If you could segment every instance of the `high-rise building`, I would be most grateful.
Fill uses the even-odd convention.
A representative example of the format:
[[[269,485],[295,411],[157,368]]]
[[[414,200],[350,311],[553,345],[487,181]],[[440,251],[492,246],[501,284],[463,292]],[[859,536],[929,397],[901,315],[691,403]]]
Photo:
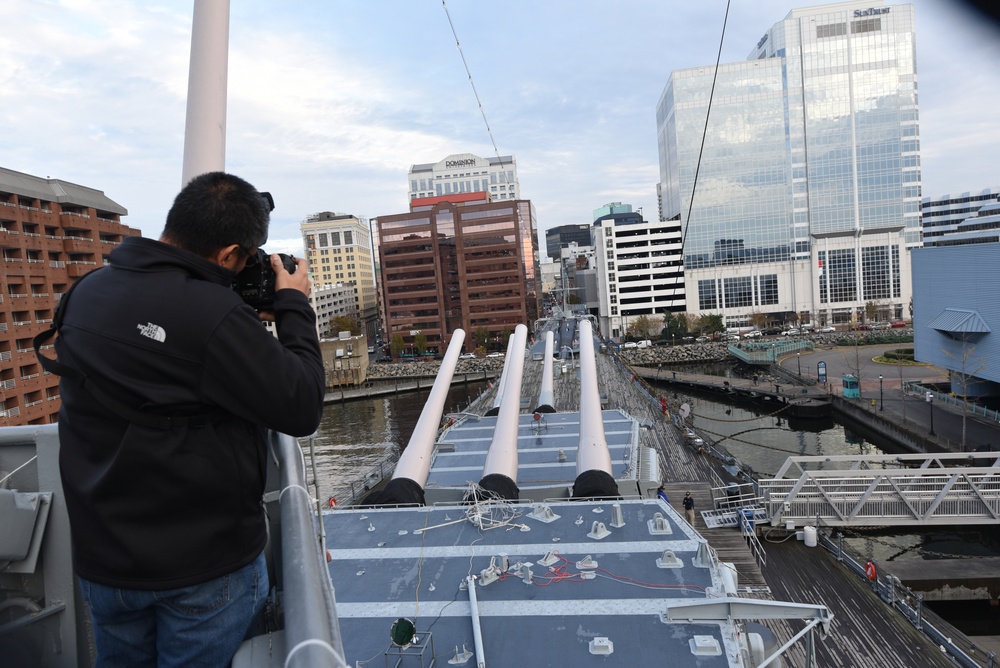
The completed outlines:
[[[356,312],[363,331],[370,340],[376,340],[378,331],[378,301],[376,289],[371,234],[367,222],[353,215],[328,212],[322,212],[310,216],[300,225],[312,280],[318,290],[328,285],[353,284],[356,288]]]
[[[517,324],[534,321],[538,316],[539,303],[538,252],[534,208],[529,200],[491,202],[489,193],[479,192],[411,200],[409,213],[381,216],[376,219],[382,275],[380,281],[385,312],[385,330],[391,341],[397,335],[401,336],[407,353],[413,350],[418,337],[426,337],[428,351],[444,352],[453,332],[460,327],[466,332],[465,350],[475,349],[477,334],[485,334],[487,348],[505,348],[504,334],[512,333]]]
[[[599,297],[598,313],[599,325],[603,336],[615,338],[623,336],[628,330],[629,322],[640,316],[660,319],[665,313],[683,311],[685,307],[684,272],[681,250],[681,229],[678,221],[647,221],[629,205],[614,202],[594,211],[594,256]]]
[[[562,257],[561,250],[574,243],[580,248],[592,246],[591,231],[591,225],[586,224],[582,225],[566,225],[554,227],[547,230],[545,235],[546,241],[546,255],[553,260],[557,261]]]
[[[0,246],[3,254],[2,279],[3,289],[0,293],[0,426],[55,423],[61,406],[58,376],[43,373],[32,346],[33,337],[51,327],[57,302],[77,278],[107,263],[109,253],[126,237],[140,235],[139,231],[120,223],[127,210],[98,190],[56,179],[42,178],[0,168]],[[44,354],[53,355],[51,343],[43,347]]]
[[[493,201],[512,200],[520,200],[520,193],[517,175],[516,161],[513,156],[501,156],[493,158],[483,158],[470,153],[452,154],[438,162],[412,165],[409,171],[409,188],[408,199],[421,198],[480,192],[488,192]]]
[[[880,318],[900,318],[911,297],[909,248],[920,246],[920,173],[914,7],[866,0],[795,9],[762,36],[745,62],[709,66],[673,71],[657,106],[661,219],[678,218],[684,231],[685,288],[689,313],[721,313],[730,327],[749,324],[757,313],[779,322],[845,323],[875,303]]]
[[[949,240],[953,242],[956,233],[969,231],[970,225],[961,225],[966,220],[979,215],[980,210],[989,205],[996,205],[1000,198],[1000,188],[988,188],[976,193],[966,192],[959,195],[945,195],[938,197],[925,197],[922,201],[922,210],[923,246],[949,245]],[[979,221],[974,224],[980,224],[985,221]]]

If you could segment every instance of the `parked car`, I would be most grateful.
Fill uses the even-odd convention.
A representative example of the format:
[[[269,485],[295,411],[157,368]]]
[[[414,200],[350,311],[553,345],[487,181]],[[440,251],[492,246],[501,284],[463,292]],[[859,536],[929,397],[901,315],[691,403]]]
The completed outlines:
[[[818,332],[822,333],[826,333],[835,332],[836,328],[832,326],[828,325],[818,330]]]
[[[464,353],[460,355],[459,354],[459,359],[475,359],[476,355],[473,353]]]
[[[628,342],[624,343],[622,347],[626,349],[634,349],[638,347],[637,343],[633,341]]]
[[[694,340],[697,342],[707,342],[711,340],[710,337],[702,335],[698,337]]]
[[[664,346],[669,346],[671,345],[671,341],[666,339],[660,339],[653,342],[653,346],[659,347]]]
[[[759,330],[752,330],[747,332],[743,336],[746,338],[756,338],[762,336],[762,332]]]
[[[799,329],[795,328],[791,328],[781,333],[782,336],[793,336],[798,335],[801,333]]]
[[[872,323],[869,328],[872,330],[881,330],[890,328],[890,323],[882,321],[884,322],[880,322]]]
[[[739,341],[740,339],[740,335],[738,334],[730,334],[726,336],[726,340],[731,341]]]
[[[502,352],[492,352],[488,354],[485,356],[488,358],[502,358],[506,355]]]
[[[894,321],[889,325],[893,328],[898,328],[907,326],[907,322],[900,320],[898,321]]]

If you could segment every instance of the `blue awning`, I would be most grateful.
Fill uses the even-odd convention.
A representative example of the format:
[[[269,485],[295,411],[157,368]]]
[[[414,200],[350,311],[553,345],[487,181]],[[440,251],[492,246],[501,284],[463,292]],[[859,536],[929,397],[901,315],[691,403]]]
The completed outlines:
[[[965,309],[946,308],[939,315],[932,319],[928,326],[936,330],[947,333],[956,333],[977,334],[990,333],[991,329],[977,311]]]

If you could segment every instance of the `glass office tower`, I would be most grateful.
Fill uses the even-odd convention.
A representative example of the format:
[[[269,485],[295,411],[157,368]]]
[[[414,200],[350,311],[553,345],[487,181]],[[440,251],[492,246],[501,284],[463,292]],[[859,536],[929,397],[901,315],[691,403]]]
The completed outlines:
[[[819,325],[909,317],[910,284],[908,248],[920,245],[920,174],[913,6],[850,2],[794,10],[762,36],[745,62],[710,66],[673,71],[657,107],[662,218],[679,218],[684,230],[685,288],[689,313],[722,313],[730,327],[773,322]]]

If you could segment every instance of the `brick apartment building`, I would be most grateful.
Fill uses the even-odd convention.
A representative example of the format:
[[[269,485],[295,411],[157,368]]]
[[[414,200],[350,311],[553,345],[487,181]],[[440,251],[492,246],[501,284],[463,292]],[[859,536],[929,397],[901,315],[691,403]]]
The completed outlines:
[[[415,334],[422,332],[427,338],[429,351],[444,352],[454,329],[462,328],[467,332],[465,351],[476,348],[475,333],[483,328],[488,334],[488,347],[503,349],[506,345],[503,336],[512,332],[518,323],[531,325],[539,314],[538,250],[534,210],[529,200],[494,202],[486,191],[412,199],[409,213],[382,216],[377,219],[382,293],[385,311],[385,328],[390,340],[396,334],[403,336],[405,352],[413,350]]]
[[[128,211],[98,190],[55,179],[46,179],[0,168],[0,246],[3,256],[0,296],[0,426],[55,423],[60,407],[58,377],[43,372],[32,347],[32,337],[50,327],[58,300],[77,278],[106,263],[108,255],[126,236],[138,236],[140,232],[121,223],[120,219]]]

